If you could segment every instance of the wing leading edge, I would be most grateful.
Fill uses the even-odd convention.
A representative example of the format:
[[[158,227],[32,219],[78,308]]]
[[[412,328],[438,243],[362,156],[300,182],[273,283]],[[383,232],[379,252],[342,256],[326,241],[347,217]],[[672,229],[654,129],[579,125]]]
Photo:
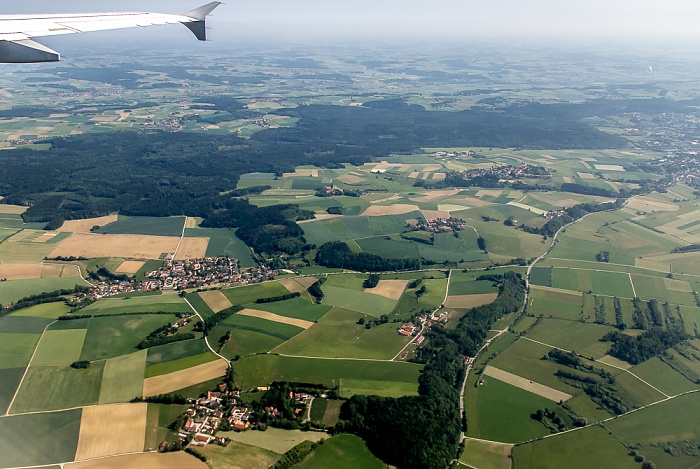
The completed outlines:
[[[28,63],[60,61],[60,54],[30,38],[96,31],[181,23],[188,27],[200,41],[206,41],[206,17],[222,3],[217,1],[178,15],[157,13],[144,13],[134,12],[112,13],[61,14],[53,15],[0,15],[0,63]]]

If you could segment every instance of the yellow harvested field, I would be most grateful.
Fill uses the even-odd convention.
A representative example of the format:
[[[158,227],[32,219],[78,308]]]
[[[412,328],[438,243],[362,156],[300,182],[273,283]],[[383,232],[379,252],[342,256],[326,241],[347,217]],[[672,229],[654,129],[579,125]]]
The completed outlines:
[[[178,452],[164,453],[145,453],[117,456],[88,461],[69,463],[64,465],[65,469],[142,469],[146,468],[151,469],[206,469],[209,467],[205,463],[188,454],[183,451]]]
[[[513,201],[511,201],[507,204],[513,206],[541,215],[545,215],[548,211],[517,202]]]
[[[285,173],[282,175],[286,178],[287,177],[319,177],[319,174],[318,169],[298,169],[294,171],[296,172],[290,173]]]
[[[646,197],[634,197],[628,200],[627,207],[636,210],[649,212],[664,211],[679,211],[679,206],[672,204],[661,202],[652,198]]]
[[[418,206],[410,204],[396,204],[389,206],[385,206],[373,205],[367,208],[361,215],[368,216],[396,215],[408,213],[419,210]]]
[[[594,165],[594,166],[596,170],[605,171],[625,171],[624,167],[619,165],[596,164],[594,164]]]
[[[460,461],[469,467],[473,467],[469,465],[470,459],[470,455],[478,455],[482,457],[483,454],[491,455],[489,467],[493,469],[511,469],[512,465],[512,450],[515,445],[503,443],[470,438],[467,436],[464,442],[465,450]]]
[[[185,228],[197,228],[197,222],[198,222],[197,218],[193,217],[186,217],[185,224]]]
[[[463,202],[475,207],[482,207],[489,206],[493,205],[493,203],[485,200],[473,197],[465,197],[460,199],[460,202]]]
[[[580,162],[582,166],[588,169],[592,169],[591,165],[587,162],[582,159]]]
[[[97,226],[103,227],[104,226],[117,221],[117,215],[108,215],[103,217],[78,220],[68,220],[57,230],[63,232],[76,232],[89,233],[92,227]]]
[[[55,237],[58,233],[54,231],[55,232],[47,232],[39,236],[32,241],[32,242],[39,243],[44,243],[50,240]]]
[[[462,205],[450,204],[439,204],[438,207],[438,211],[442,212],[446,212],[450,213],[450,212],[466,210],[472,207]]]
[[[347,174],[337,178],[339,180],[347,184],[357,184],[365,181],[365,179],[351,174]]]
[[[606,355],[597,361],[619,368],[626,370],[630,369],[633,365],[629,363],[608,355]]]
[[[564,176],[563,178],[563,182],[566,183],[574,183],[574,179],[572,177]]]
[[[411,172],[408,176],[408,178],[415,179],[419,176],[420,173],[415,171],[413,172]]]
[[[0,204],[0,214],[9,214],[18,215],[24,213],[28,208],[29,207],[23,206],[12,205],[6,204]]]
[[[424,217],[428,220],[434,220],[440,218],[445,218],[449,219],[451,214],[447,211],[431,210],[421,210],[422,213]]]
[[[315,217],[314,219],[304,220],[297,221],[297,224],[301,224],[306,223],[322,220],[335,218],[342,217],[342,215],[336,214],[330,214],[326,212],[323,212],[319,213],[315,213]]]
[[[217,360],[175,372],[149,378],[144,380],[143,393],[144,397],[173,392],[183,388],[191,386],[223,376],[226,372],[228,365],[222,358]]]
[[[530,288],[536,290],[548,291],[553,292],[572,295],[574,296],[581,297],[582,293],[576,291],[557,288],[537,285],[530,285]]]
[[[689,282],[675,279],[664,278],[664,284],[667,290],[671,291],[684,292],[691,293],[693,290]]]
[[[29,264],[19,263],[15,264],[11,263],[0,264],[0,278],[6,278],[9,280],[32,279],[41,278],[43,271],[43,265],[38,263],[34,264]]]
[[[446,307],[455,308],[471,308],[491,303],[496,299],[498,293],[489,293],[485,294],[461,295],[454,295],[448,296],[447,300],[445,303]]]
[[[223,310],[232,306],[232,304],[228,298],[222,293],[218,290],[210,290],[208,291],[200,292],[199,295],[212,310],[215,314]]]
[[[83,408],[78,445],[75,460],[81,460],[139,451],[143,450],[146,429],[147,403],[137,404],[118,404],[87,407]]]
[[[500,197],[503,191],[501,190],[493,190],[483,189],[478,191],[475,195],[478,197],[490,196],[493,197]]]
[[[116,268],[115,272],[118,273],[135,274],[142,268],[145,263],[144,261],[125,261]]]
[[[657,260],[648,258],[635,258],[635,266],[640,267],[646,269],[655,270],[665,272],[670,272],[670,263],[666,261]]]
[[[44,264],[41,275],[42,278],[58,278],[63,276],[62,274],[65,266],[58,264]],[[68,277],[73,276],[77,276],[77,271],[73,268],[68,268],[65,276]]]
[[[245,316],[254,317],[271,321],[295,326],[303,329],[307,329],[315,323],[309,321],[293,318],[291,318],[264,311],[247,308],[237,313],[237,314]]]
[[[579,172],[575,174],[577,174],[579,178],[584,179],[595,179],[595,175],[591,173]]]
[[[572,397],[571,395],[530,380],[488,365],[484,371],[484,375],[494,378],[524,390],[538,395],[555,402],[566,401]]]
[[[581,202],[574,199],[563,199],[559,200],[548,198],[542,195],[534,193],[529,193],[530,196],[535,199],[555,206],[567,208],[578,204]]]
[[[293,278],[283,279],[278,282],[292,293],[298,292],[302,292],[308,289],[311,285],[317,281],[317,278],[313,277],[301,277],[297,278]]]
[[[70,237],[63,241],[50,253],[48,257],[71,257],[69,256],[90,258],[109,257],[117,257],[137,259],[159,259],[163,253],[174,253],[180,238],[174,237],[121,234],[117,235],[105,234],[74,233]]]
[[[454,196],[461,191],[453,188],[452,190],[437,190],[428,192],[419,197],[412,198],[411,200],[418,202],[428,202],[433,201],[437,199]]]
[[[366,288],[363,290],[367,293],[371,293],[395,300],[399,299],[403,293],[409,281],[407,280],[380,280],[377,286],[373,288]]]
[[[444,181],[446,178],[447,173],[433,173],[432,178],[432,180],[437,181]]]
[[[183,238],[178,248],[174,258],[180,260],[205,257],[209,241],[209,238],[199,237],[195,238]]]

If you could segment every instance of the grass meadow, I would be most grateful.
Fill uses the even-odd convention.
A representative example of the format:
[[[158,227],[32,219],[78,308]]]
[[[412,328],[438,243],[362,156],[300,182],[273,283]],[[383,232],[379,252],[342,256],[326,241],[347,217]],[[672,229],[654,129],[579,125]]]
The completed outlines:
[[[90,318],[81,355],[81,360],[95,360],[115,357],[137,351],[136,345],[154,330],[173,321],[174,316],[168,315],[148,315],[98,317]]]
[[[76,284],[83,286],[89,285],[78,277],[62,277],[60,278],[47,278],[20,280],[11,280],[0,283],[0,304],[8,304],[13,303],[23,298],[42,292],[50,292],[62,289],[73,289]],[[0,259],[4,258],[0,252]]]
[[[40,334],[16,334],[0,333],[0,369],[6,369],[24,367],[28,365],[40,337]]]
[[[332,437],[319,446],[309,455],[294,467],[297,469],[325,469],[331,467],[338,469],[354,469],[358,468],[369,469],[383,469],[387,467],[382,461],[377,458],[371,453],[362,439],[357,436],[348,434],[341,434]]]
[[[5,414],[25,372],[25,368],[18,368],[0,369],[0,415]]]
[[[327,286],[324,283],[323,290],[325,294],[324,303],[328,305],[337,306],[378,317],[384,314],[390,313],[394,308],[397,301],[377,295],[343,288]]]
[[[136,397],[141,396],[143,387],[144,372],[146,368],[147,351],[143,350],[134,353],[106,360],[102,378],[99,396],[99,404],[107,404],[127,402]]]
[[[87,331],[84,329],[71,329],[69,330],[50,330],[45,332],[42,336],[35,353],[32,363],[33,366],[67,366],[74,362],[79,360],[85,337]]]
[[[179,359],[164,362],[151,365],[145,368],[145,377],[148,378],[166,374],[186,369],[216,360],[217,356],[208,351],[207,352],[196,355],[184,357]]]

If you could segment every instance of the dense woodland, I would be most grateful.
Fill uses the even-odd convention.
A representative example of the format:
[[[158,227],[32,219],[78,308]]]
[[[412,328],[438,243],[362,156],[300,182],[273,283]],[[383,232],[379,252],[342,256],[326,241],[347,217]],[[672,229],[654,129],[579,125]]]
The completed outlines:
[[[354,396],[343,405],[340,423],[334,428],[338,432],[353,432],[365,439],[371,451],[386,462],[399,467],[429,469],[446,467],[456,455],[461,427],[462,418],[459,414],[459,394],[465,371],[462,360],[465,355],[474,356],[495,321],[504,315],[516,311],[522,307],[525,296],[525,284],[519,274],[508,272],[501,276],[481,276],[479,280],[492,280],[499,285],[499,295],[493,303],[475,308],[462,318],[452,331],[435,325],[428,334],[429,339],[424,347],[420,348],[421,355],[427,362],[419,378],[419,395],[396,398],[388,398],[376,396]]]
[[[318,250],[315,259],[316,263],[323,266],[335,268],[341,268],[366,272],[374,272],[404,270],[417,270],[421,268],[421,264],[419,260],[415,259],[389,259],[373,254],[365,252],[356,253],[352,252],[346,243],[342,241],[336,241],[323,244]]]

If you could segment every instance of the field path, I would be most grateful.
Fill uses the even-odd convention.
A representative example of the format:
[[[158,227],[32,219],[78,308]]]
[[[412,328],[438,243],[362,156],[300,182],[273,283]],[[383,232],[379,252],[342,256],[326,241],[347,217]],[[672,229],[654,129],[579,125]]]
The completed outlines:
[[[183,226],[180,238],[177,245],[174,253],[173,254],[173,259],[175,259],[178,251],[179,250],[185,235],[185,230],[187,226],[187,221],[188,217],[186,216],[185,215],[183,222]]]
[[[205,343],[211,352],[219,357],[227,363],[230,368],[231,362],[227,358],[220,354],[212,348],[208,341],[208,339],[205,335],[204,339]],[[200,314],[187,299],[186,297],[182,297],[202,323],[206,322]],[[184,227],[183,230],[184,232]]]
[[[632,273],[628,273],[629,278],[633,293],[634,297],[637,298],[637,296],[633,281],[631,274]]]

